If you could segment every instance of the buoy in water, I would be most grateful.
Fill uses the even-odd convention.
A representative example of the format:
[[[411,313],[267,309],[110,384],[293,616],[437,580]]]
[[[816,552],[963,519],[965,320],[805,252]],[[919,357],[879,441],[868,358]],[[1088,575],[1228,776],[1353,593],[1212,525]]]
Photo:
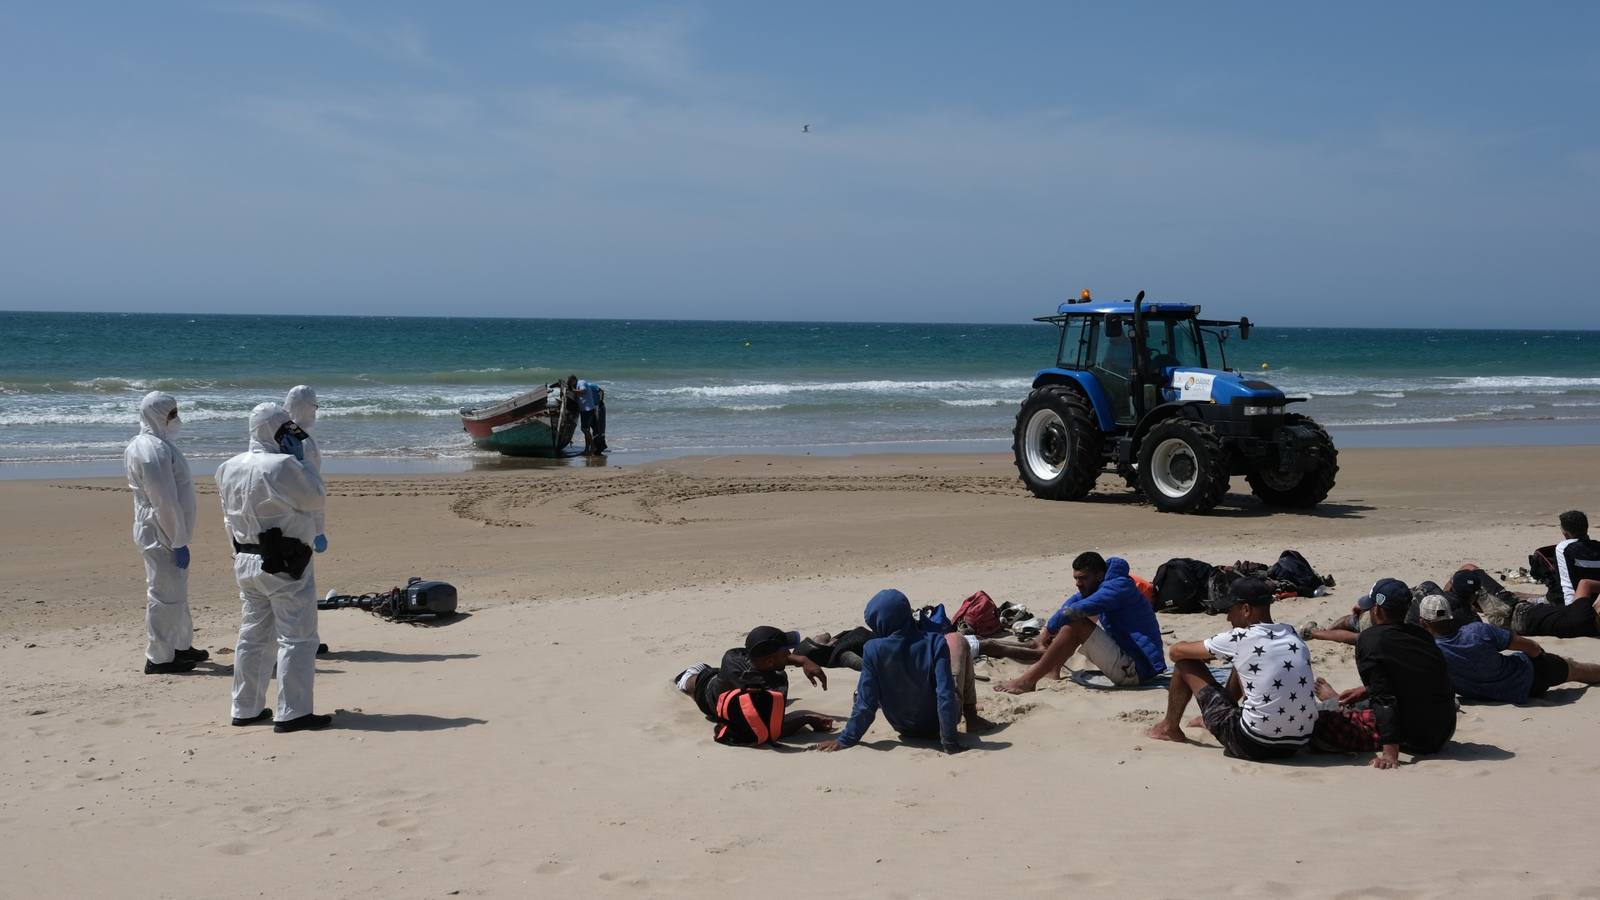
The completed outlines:
[[[751,341],[747,341],[743,343],[745,347],[750,347],[751,345]]]
[[[1270,364],[1266,362],[1263,362],[1260,367],[1262,369],[1270,369]]]

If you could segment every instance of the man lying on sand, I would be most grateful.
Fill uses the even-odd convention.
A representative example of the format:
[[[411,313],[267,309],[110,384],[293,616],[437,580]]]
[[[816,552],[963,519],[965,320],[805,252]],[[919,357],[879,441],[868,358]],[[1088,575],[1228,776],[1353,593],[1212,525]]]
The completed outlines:
[[[1339,693],[1323,679],[1316,679],[1318,700],[1337,699],[1342,708],[1320,712],[1312,740],[1317,749],[1352,752],[1381,751],[1371,764],[1378,769],[1397,768],[1401,748],[1416,755],[1437,752],[1453,735],[1456,723],[1456,702],[1444,657],[1427,631],[1404,621],[1412,601],[1411,589],[1397,579],[1385,578],[1376,583],[1372,591],[1357,602],[1358,612],[1372,612],[1373,625],[1361,632],[1355,644],[1357,669],[1364,686]]]
[[[944,752],[953,754],[963,750],[956,727],[964,716],[968,733],[982,732],[992,725],[977,714],[972,653],[962,634],[943,635],[918,628],[908,598],[898,590],[884,590],[875,595],[866,607],[863,618],[876,636],[863,646],[861,674],[850,719],[837,740],[815,745],[812,749],[827,752],[846,749],[858,743],[870,727],[880,706],[888,722],[904,737],[938,739]]]
[[[1271,617],[1272,591],[1260,578],[1240,578],[1231,585],[1230,596],[1214,606],[1207,598],[1208,613],[1225,613],[1232,628],[1206,640],[1175,643],[1169,650],[1174,666],[1165,718],[1147,731],[1150,738],[1188,743],[1179,723],[1191,697],[1198,701],[1205,727],[1217,738],[1227,756],[1256,761],[1290,756],[1309,743],[1318,714],[1311,660],[1305,643],[1290,625],[1274,623]],[[1233,669],[1225,689],[1217,684],[1204,661],[1212,658],[1231,662]]]
[[[1446,661],[1452,686],[1463,698],[1520,704],[1545,695],[1550,688],[1570,681],[1592,685],[1600,683],[1600,665],[1576,662],[1545,652],[1535,641],[1481,621],[1459,626],[1453,619],[1447,598],[1436,594],[1424,598],[1421,603],[1420,623],[1434,638]]]
[[[772,626],[759,626],[748,633],[744,646],[730,649],[724,655],[719,668],[701,662],[680,672],[673,680],[678,690],[691,698],[703,715],[714,721],[716,700],[725,692],[742,688],[771,690],[787,695],[789,684],[785,666],[798,666],[811,683],[827,689],[827,676],[816,663],[792,651],[800,639],[797,632],[787,632]],[[818,732],[832,731],[835,723],[827,717],[806,713],[793,713],[784,718],[783,736],[788,736],[808,725]]]
[[[1040,680],[1057,677],[1068,659],[1079,650],[1117,686],[1147,684],[1166,669],[1159,624],[1150,603],[1130,578],[1127,561],[1115,556],[1108,561],[1093,551],[1077,555],[1072,564],[1076,591],[1048,621],[1034,648],[1011,648],[989,642],[980,645],[983,651],[997,657],[1035,658],[1034,664],[1019,677],[996,686],[993,690],[1016,694],[1034,691]]]

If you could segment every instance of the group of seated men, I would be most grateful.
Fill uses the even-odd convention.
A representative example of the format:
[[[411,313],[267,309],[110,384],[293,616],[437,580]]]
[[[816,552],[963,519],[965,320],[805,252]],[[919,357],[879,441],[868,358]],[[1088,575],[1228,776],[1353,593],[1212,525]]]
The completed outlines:
[[[1558,549],[1565,604],[1548,603],[1508,591],[1470,563],[1449,578],[1447,588],[1425,581],[1414,590],[1396,578],[1384,578],[1357,601],[1349,617],[1325,628],[1312,622],[1298,628],[1273,621],[1274,592],[1259,578],[1239,578],[1226,596],[1206,598],[1207,612],[1225,615],[1231,628],[1207,639],[1164,646],[1155,613],[1122,558],[1083,552],[1071,563],[1076,589],[1031,645],[944,632],[919,624],[904,593],[882,590],[866,605],[866,629],[808,639],[767,625],[750,631],[744,647],[728,651],[717,669],[703,663],[682,671],[674,682],[709,717],[723,691],[753,686],[787,694],[786,666],[799,667],[813,684],[828,687],[824,664],[857,668],[861,672],[851,716],[837,738],[813,745],[819,751],[843,750],[858,744],[880,711],[902,737],[936,740],[946,753],[961,752],[960,723],[973,735],[993,726],[978,714],[974,661],[980,654],[1031,663],[1025,673],[993,688],[1006,693],[1032,692],[1042,680],[1058,678],[1069,657],[1080,650],[1116,687],[1150,685],[1172,667],[1165,716],[1147,731],[1150,738],[1187,743],[1181,719],[1192,699],[1202,712],[1189,726],[1204,726],[1231,757],[1260,761],[1288,756],[1305,747],[1334,752],[1373,752],[1376,769],[1396,768],[1400,753],[1435,753],[1454,736],[1458,694],[1467,699],[1522,703],[1566,682],[1600,685],[1600,666],[1550,655],[1526,635],[1600,636],[1600,545],[1589,539],[1587,517],[1572,511],[1560,516],[1564,539]],[[1314,673],[1307,641],[1316,639],[1352,644],[1361,685],[1340,691]],[[830,733],[836,724],[827,716],[798,712],[784,717],[783,737],[805,728]],[[1229,674],[1220,681],[1207,662],[1225,663]]]

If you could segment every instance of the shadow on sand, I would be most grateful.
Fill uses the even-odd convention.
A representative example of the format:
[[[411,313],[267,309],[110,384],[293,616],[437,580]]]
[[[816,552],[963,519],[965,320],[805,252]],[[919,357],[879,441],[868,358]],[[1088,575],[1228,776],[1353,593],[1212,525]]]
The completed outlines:
[[[356,710],[337,709],[332,726],[337,729],[378,732],[416,732],[437,731],[486,724],[487,720],[468,717],[445,718],[423,714],[371,714]]]

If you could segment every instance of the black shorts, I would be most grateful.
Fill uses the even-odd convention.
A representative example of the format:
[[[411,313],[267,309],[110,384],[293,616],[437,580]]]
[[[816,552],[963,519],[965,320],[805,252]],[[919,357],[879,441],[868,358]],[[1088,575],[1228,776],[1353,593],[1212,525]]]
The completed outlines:
[[[1256,740],[1242,725],[1242,709],[1220,689],[1214,686],[1208,686],[1200,691],[1196,698],[1201,710],[1204,724],[1222,746],[1227,756],[1250,760],[1264,760],[1282,758],[1292,755],[1301,748],[1302,744],[1286,745],[1270,745]]]
[[[1547,636],[1565,638],[1600,636],[1600,615],[1595,612],[1592,599],[1579,599],[1570,604],[1563,605],[1551,603],[1520,603],[1513,613],[1513,630],[1520,634],[1531,636]]]
[[[1570,678],[1570,666],[1564,658],[1545,652],[1530,658],[1533,668],[1533,682],[1529,697],[1535,698],[1544,696],[1550,688],[1565,683]]]
[[[593,430],[598,426],[599,420],[599,416],[597,410],[580,411],[580,428],[587,430]]]
[[[698,709],[709,719],[715,719],[715,708],[716,700],[722,689],[719,669],[709,666],[697,676],[693,698]]]

